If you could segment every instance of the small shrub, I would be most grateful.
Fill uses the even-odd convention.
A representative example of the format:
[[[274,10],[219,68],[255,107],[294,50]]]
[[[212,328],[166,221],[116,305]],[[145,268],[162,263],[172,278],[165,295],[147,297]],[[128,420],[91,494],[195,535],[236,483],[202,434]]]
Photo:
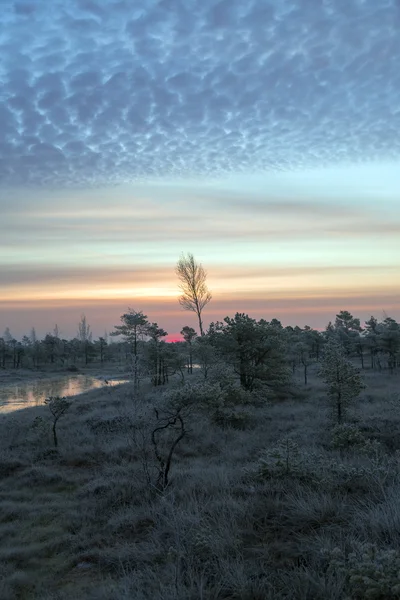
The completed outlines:
[[[348,423],[334,426],[332,434],[332,447],[341,450],[347,450],[352,449],[365,456],[374,457],[378,456],[382,451],[382,447],[379,441],[366,438],[361,430],[356,425]]]
[[[27,435],[25,439],[33,443],[33,445],[40,449],[44,446],[47,446],[50,440],[51,433],[51,429],[49,421],[41,416],[36,416],[29,428]]]
[[[130,417],[116,416],[105,419],[92,418],[87,421],[87,425],[93,433],[98,434],[106,434],[125,433],[131,431],[135,426]]]
[[[373,458],[377,458],[379,461],[379,457],[383,455],[383,446],[379,441],[375,439],[370,439],[368,438],[364,440],[364,444],[359,447],[358,449],[361,454]]]
[[[393,549],[378,549],[375,544],[362,544],[353,552],[346,557],[343,551],[338,548],[334,549],[331,553],[328,570],[336,573],[340,572],[346,575],[348,590],[350,594],[346,599],[363,600],[394,600],[400,598],[400,551]]]
[[[243,430],[248,429],[251,424],[251,415],[250,415],[244,411],[225,411],[218,408],[213,414],[211,418],[212,422],[217,425],[223,428],[230,427],[234,429]]]
[[[16,472],[21,470],[25,466],[23,462],[17,459],[3,455],[0,458],[0,479],[14,475]]]
[[[215,540],[215,536],[212,531],[204,529],[196,532],[194,536],[193,543],[193,551],[197,559],[209,559],[212,553]]]
[[[242,388],[237,385],[229,385],[223,389],[223,402],[225,407],[230,406],[247,405],[252,403],[252,395],[249,391]]]
[[[369,464],[365,466],[355,465],[345,462],[338,461],[337,458],[299,448],[297,443],[292,438],[283,438],[274,446],[263,451],[260,455],[257,464],[251,469],[245,468],[244,472],[252,479],[260,480],[290,476],[309,483],[337,489],[343,487],[352,489],[357,488],[369,489],[374,484],[381,490],[390,477],[395,475],[395,459],[388,460],[381,454],[368,456]]]
[[[348,423],[336,425],[332,432],[332,447],[336,449],[346,449],[365,445],[365,438],[362,432],[356,425]]]
[[[41,434],[47,434],[49,431],[49,425],[47,420],[40,416],[37,416],[33,421],[31,427],[33,431],[38,432]]]
[[[223,379],[220,383],[216,382],[186,383],[178,388],[165,391],[163,397],[170,408],[175,410],[179,409],[192,407],[210,412],[228,408],[233,408],[239,405],[249,405],[252,401],[252,397],[251,393],[243,389],[237,384],[228,379]]]
[[[292,474],[299,474],[302,470],[302,457],[297,442],[290,438],[286,437],[279,440],[275,446],[264,451],[260,456],[255,474],[258,479],[267,479],[273,476],[277,477]]]
[[[202,408],[217,404],[221,395],[221,391],[218,385],[206,383],[187,383],[175,389],[166,390],[163,395],[163,399],[170,410],[180,410],[194,407],[197,408]]]
[[[387,404],[389,405],[397,411],[399,410],[400,406],[400,392],[390,393],[387,399]]]

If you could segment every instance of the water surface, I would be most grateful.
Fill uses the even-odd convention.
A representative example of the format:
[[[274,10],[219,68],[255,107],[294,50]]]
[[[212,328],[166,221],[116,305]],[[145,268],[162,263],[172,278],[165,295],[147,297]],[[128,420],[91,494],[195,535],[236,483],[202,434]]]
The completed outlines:
[[[0,382],[0,412],[9,412],[43,404],[45,399],[51,396],[69,397],[108,385],[114,385],[125,382],[127,380],[109,380],[107,385],[104,379],[97,378],[89,375],[76,374],[72,374],[48,379],[44,379],[24,381],[12,384],[5,382]]]

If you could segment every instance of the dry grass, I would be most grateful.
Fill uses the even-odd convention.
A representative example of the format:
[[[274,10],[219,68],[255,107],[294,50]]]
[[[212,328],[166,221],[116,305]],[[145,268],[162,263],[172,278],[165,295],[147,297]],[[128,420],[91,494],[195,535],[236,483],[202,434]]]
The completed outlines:
[[[186,420],[189,433],[176,448],[169,487],[162,493],[154,488],[156,469],[150,437],[154,404],[163,408],[162,392],[146,389],[139,401],[134,399],[128,386],[101,389],[78,397],[58,425],[59,447],[55,452],[47,425],[32,427],[35,417],[47,418],[46,406],[0,416],[0,598],[4,600],[127,599],[178,600],[286,600],[330,600],[371,598],[382,600],[400,597],[395,581],[400,554],[400,482],[397,451],[400,447],[400,410],[393,401],[398,390],[399,375],[366,373],[367,387],[351,417],[366,439],[380,441],[379,453],[364,452],[361,446],[334,447],[322,383],[313,374],[306,389],[298,380],[299,395],[269,405],[240,407],[247,415],[245,428],[220,427],[203,411],[192,410]],[[286,448],[283,462],[277,456]],[[377,548],[365,550],[373,541]]]

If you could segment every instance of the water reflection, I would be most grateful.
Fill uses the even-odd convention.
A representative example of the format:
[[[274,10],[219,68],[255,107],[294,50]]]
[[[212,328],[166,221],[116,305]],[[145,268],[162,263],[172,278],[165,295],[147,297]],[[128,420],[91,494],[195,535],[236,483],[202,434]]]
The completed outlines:
[[[83,375],[70,375],[57,378],[23,382],[11,385],[5,383],[0,385],[0,412],[8,412],[34,406],[40,405],[44,403],[45,398],[52,396],[72,396],[86,392],[92,389],[99,388],[107,385],[105,381],[91,376]],[[110,386],[125,382],[127,380],[108,380],[108,385]]]

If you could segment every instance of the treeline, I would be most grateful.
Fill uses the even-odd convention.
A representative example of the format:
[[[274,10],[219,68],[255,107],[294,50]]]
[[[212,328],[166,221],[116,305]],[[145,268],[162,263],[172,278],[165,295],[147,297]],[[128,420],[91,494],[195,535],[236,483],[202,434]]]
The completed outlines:
[[[325,345],[331,337],[336,337],[343,347],[347,357],[364,369],[386,370],[392,374],[400,364],[400,326],[395,319],[387,316],[380,321],[373,316],[361,326],[360,320],[345,310],[337,314],[334,322],[330,322],[322,332],[311,327],[283,326],[279,320],[257,320],[238,312],[233,318],[227,317],[221,322],[213,322],[200,336],[190,325],[181,329],[182,341],[169,343],[164,340],[168,333],[156,323],[151,323],[143,312],[130,309],[121,318],[121,325],[116,326],[114,331],[94,340],[90,328],[84,315],[79,323],[76,337],[68,340],[61,337],[57,326],[42,339],[38,339],[34,329],[20,340],[15,339],[8,328],[0,339],[0,367],[5,368],[41,368],[51,364],[57,367],[79,367],[97,364],[119,364],[131,368],[136,384],[144,377],[150,377],[155,386],[167,383],[171,375],[178,374],[183,379],[197,367],[207,379],[208,371],[220,361],[232,364],[244,388],[251,390],[257,381],[270,381],[282,378],[287,369],[293,373],[301,369],[306,384],[310,365],[319,361]]]
[[[116,348],[110,349],[107,334],[94,340],[85,316],[83,315],[78,325],[77,336],[70,340],[61,338],[57,324],[51,333],[47,333],[43,339],[39,339],[33,327],[29,334],[23,336],[21,340],[15,339],[7,326],[0,340],[0,368],[41,368],[47,365],[62,366],[67,367],[87,365],[95,361],[103,363],[110,359],[115,360],[119,359],[118,355],[122,348]]]

